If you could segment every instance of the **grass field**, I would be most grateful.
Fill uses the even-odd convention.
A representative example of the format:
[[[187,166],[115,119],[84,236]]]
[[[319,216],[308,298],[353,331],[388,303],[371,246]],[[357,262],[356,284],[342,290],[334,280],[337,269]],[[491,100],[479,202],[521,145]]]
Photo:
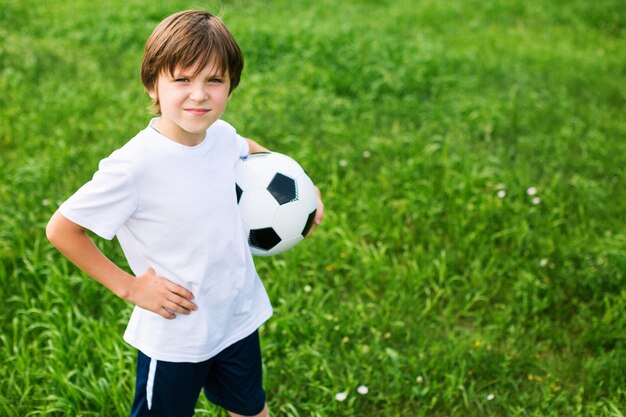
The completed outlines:
[[[257,1],[120,1],[55,0],[38,2],[0,0],[0,416],[127,416],[133,393],[135,352],[121,340],[131,307],[70,265],[45,239],[44,226],[58,205],[91,176],[100,160],[143,128],[150,116],[138,74],[143,44],[158,21],[176,10],[203,7],[222,15],[247,56],[243,79],[224,116],[244,135],[300,161],[323,191],[327,217],[312,239],[279,257],[255,260],[275,308],[275,316],[261,329],[269,405],[274,416],[626,416],[626,16],[622,0],[535,0]],[[115,241],[97,243],[116,262],[126,265]],[[202,398],[196,415],[224,415]]]

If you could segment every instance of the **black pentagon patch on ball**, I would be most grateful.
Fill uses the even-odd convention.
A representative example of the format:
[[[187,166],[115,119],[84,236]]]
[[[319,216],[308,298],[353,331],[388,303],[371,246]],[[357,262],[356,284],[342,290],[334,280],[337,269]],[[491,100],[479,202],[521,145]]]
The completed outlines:
[[[297,190],[295,181],[291,178],[287,176],[280,173],[277,173],[272,180],[268,186],[267,189],[272,195],[280,205],[281,205],[297,200]]]
[[[239,186],[237,183],[235,184],[236,188],[237,204],[240,202],[243,191]]]
[[[308,217],[305,225],[301,233],[303,237],[306,237],[309,232],[311,229],[316,213],[316,209],[310,213]]]
[[[256,248],[267,251],[271,249],[280,243],[281,239],[272,227],[268,228],[258,229],[254,229],[250,230],[249,237],[249,245]]]

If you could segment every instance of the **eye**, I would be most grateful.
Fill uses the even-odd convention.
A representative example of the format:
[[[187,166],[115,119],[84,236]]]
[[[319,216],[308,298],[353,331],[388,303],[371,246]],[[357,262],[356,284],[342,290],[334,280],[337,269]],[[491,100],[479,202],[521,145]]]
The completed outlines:
[[[189,78],[187,77],[178,77],[173,80],[177,83],[185,83],[189,82]]]
[[[212,77],[207,81],[210,83],[215,83],[220,84],[224,82],[222,77]]]

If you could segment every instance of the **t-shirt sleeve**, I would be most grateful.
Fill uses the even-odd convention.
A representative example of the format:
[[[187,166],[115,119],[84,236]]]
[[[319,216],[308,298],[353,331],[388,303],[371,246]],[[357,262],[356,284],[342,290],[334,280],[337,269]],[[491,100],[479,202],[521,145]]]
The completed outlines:
[[[238,134],[236,134],[239,156],[241,158],[248,156],[250,152],[249,147],[247,140]]]
[[[240,159],[249,155],[250,151],[248,142],[245,138],[238,134],[235,128],[227,122],[220,119],[215,122],[211,127],[210,130],[214,136],[214,139],[220,143],[222,151],[225,152],[228,157],[232,157],[234,163]]]
[[[98,171],[94,174],[93,178],[62,204],[59,210],[67,218],[72,221],[104,238],[109,240],[113,238],[119,229],[134,211],[137,205],[137,199],[131,175],[130,164],[119,155],[119,150],[100,162]]]

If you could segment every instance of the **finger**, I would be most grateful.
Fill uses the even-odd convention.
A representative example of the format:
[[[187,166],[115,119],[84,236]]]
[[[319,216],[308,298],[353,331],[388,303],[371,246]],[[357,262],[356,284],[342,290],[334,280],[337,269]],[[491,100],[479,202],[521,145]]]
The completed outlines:
[[[194,295],[190,291],[183,287],[168,280],[168,284],[167,289],[171,292],[180,296],[188,300],[190,300],[194,299]]]
[[[192,311],[175,303],[170,301],[166,301],[162,304],[164,304],[164,309],[172,313],[177,313],[187,315],[189,315]]]
[[[317,209],[316,214],[314,219],[314,223],[318,225],[322,222],[324,215],[324,206],[319,188],[316,187],[317,197]]]
[[[177,295],[174,293],[170,293],[170,295],[167,300],[177,306],[179,306],[185,310],[187,314],[192,311],[197,309],[197,305],[188,300],[182,297]]]
[[[317,225],[321,224],[322,221],[324,216],[323,211],[323,205],[320,210],[320,208],[318,208],[314,220],[314,224]]]
[[[166,319],[170,320],[175,318],[175,314],[170,311],[164,307],[162,307],[156,311],[155,312],[160,315]]]
[[[305,237],[306,238],[310,237],[313,233],[317,227],[318,225],[318,223],[316,222],[314,222],[311,227],[311,228]]]

